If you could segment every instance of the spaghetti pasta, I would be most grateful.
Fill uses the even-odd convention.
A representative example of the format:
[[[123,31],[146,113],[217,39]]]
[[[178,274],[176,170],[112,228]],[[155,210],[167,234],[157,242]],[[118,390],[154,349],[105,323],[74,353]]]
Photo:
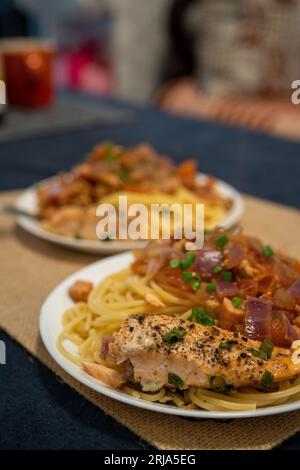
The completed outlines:
[[[109,335],[118,330],[123,320],[128,316],[134,314],[143,314],[160,313],[177,316],[184,319],[188,318],[195,303],[194,294],[187,293],[180,295],[182,293],[179,289],[165,285],[158,285],[153,279],[136,275],[130,267],[108,277],[97,285],[90,293],[87,303],[78,303],[64,313],[62,321],[63,328],[57,342],[59,351],[68,359],[78,364],[91,361],[100,364],[106,364],[100,354],[103,337]],[[137,399],[190,408],[199,408],[210,411],[249,411],[268,406],[273,406],[300,399],[300,377],[293,381],[285,381],[279,384],[278,390],[266,393],[253,389],[243,389],[233,392],[224,393],[193,387],[183,392],[172,392],[163,387],[158,392],[152,393],[143,392],[135,386],[125,385],[123,391]],[[161,307],[155,307],[152,303],[161,304]],[[70,342],[74,352],[70,350]]]

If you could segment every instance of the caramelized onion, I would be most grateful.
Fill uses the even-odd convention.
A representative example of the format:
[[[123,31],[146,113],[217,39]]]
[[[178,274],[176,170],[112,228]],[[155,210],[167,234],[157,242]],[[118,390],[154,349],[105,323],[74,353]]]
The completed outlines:
[[[272,317],[272,340],[275,345],[280,347],[289,348],[294,340],[298,338],[298,333],[297,328],[294,327],[291,322],[292,314],[290,311],[282,310],[273,310]]]
[[[219,279],[216,279],[217,292],[220,297],[230,297],[237,296],[239,293],[239,289],[236,283],[222,280],[223,279],[217,278]]]
[[[288,290],[288,292],[292,297],[296,299],[300,299],[300,277],[298,280],[294,282]]]
[[[109,345],[112,341],[113,340],[112,336],[107,335],[103,335],[101,345],[101,349],[100,356],[104,359],[106,359],[108,354],[109,349]]]
[[[285,332],[284,336],[285,342],[286,340],[289,344],[289,346],[291,345],[294,340],[299,339],[299,336],[295,329],[292,325],[290,321],[287,316],[288,315],[282,314],[282,318],[284,326],[284,332]]]
[[[205,279],[210,279],[213,273],[215,267],[222,262],[223,256],[221,252],[216,250],[206,249],[200,249],[197,253],[195,264],[195,271],[199,274]]]
[[[247,337],[251,339],[260,340],[267,339],[271,337],[271,329],[272,309],[272,305],[270,301],[258,298],[248,297],[246,301],[246,313],[244,323],[244,332]]]
[[[226,255],[226,268],[228,269],[232,269],[237,267],[245,257],[245,253],[243,248],[241,245],[237,244],[231,244],[228,248]]]

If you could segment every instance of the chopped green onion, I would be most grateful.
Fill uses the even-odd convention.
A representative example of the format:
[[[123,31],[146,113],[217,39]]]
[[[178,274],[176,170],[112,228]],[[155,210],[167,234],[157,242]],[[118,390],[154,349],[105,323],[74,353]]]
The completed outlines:
[[[180,265],[180,260],[178,258],[174,258],[170,260],[170,263],[169,263],[172,268],[178,268]]]
[[[236,391],[236,387],[232,384],[226,384],[226,392],[234,392]]]
[[[206,286],[206,291],[209,293],[211,293],[215,291],[216,289],[216,284],[212,282],[213,283],[208,283]]]
[[[255,356],[265,360],[271,358],[272,353],[274,346],[272,342],[267,340],[263,340],[261,344],[259,350],[258,350],[251,348],[251,353]]]
[[[205,326],[212,326],[216,323],[214,319],[210,314],[206,313],[205,309],[202,307],[192,307],[192,312],[189,318],[188,319],[195,322],[199,323]]]
[[[120,180],[124,182],[128,182],[130,181],[130,177],[129,173],[125,170],[119,170],[119,172],[117,173]]]
[[[219,248],[223,248],[228,242],[229,241],[227,236],[228,235],[224,234],[220,236],[216,239],[216,243]]]
[[[214,391],[222,393],[234,391],[235,389],[235,387],[231,384],[226,384],[226,383],[225,379],[221,376],[220,376],[215,375],[210,377],[209,382],[211,387]]]
[[[231,281],[232,279],[232,273],[229,271],[225,271],[222,273],[222,277],[224,281]]]
[[[195,261],[196,255],[195,253],[191,252],[190,252],[186,254],[184,259],[180,262],[181,269],[185,270],[189,268],[193,263]]]
[[[260,350],[264,352],[267,356],[267,358],[271,358],[272,352],[274,348],[274,345],[271,341],[267,340],[263,340],[260,347]]]
[[[261,379],[261,386],[264,388],[269,389],[273,387],[274,382],[274,378],[271,372],[267,371],[265,371]]]
[[[262,247],[262,251],[264,255],[268,257],[272,257],[273,256],[273,252],[272,248],[268,245],[266,245]]]
[[[243,300],[239,297],[233,297],[232,300],[232,304],[235,308],[239,308],[243,302]]]
[[[216,267],[215,265],[214,272],[215,273],[220,273],[222,270],[222,266],[218,265]]]
[[[233,346],[237,344],[237,341],[233,340],[228,340],[230,341],[221,342],[219,345],[219,349],[221,349],[229,351],[233,348]]]
[[[76,233],[75,235],[74,233],[74,238],[78,240],[82,239],[82,237],[80,233]]]
[[[117,161],[117,157],[116,156],[113,152],[109,151],[110,152],[106,154],[104,159],[105,159],[106,162],[112,164],[116,162]]]
[[[192,285],[191,286],[194,291],[198,291],[201,285],[201,280],[200,278],[196,278],[192,283]]]
[[[253,355],[262,359],[267,359],[267,357],[264,352],[263,352],[259,350],[257,350],[253,348],[251,348],[250,351],[252,354]]]
[[[182,387],[184,383],[182,379],[177,374],[170,372],[168,374],[168,383],[171,385],[175,386],[176,388],[180,388]]]
[[[185,271],[182,273],[182,277],[184,281],[188,282],[192,280],[193,276],[191,272],[189,271]]]
[[[163,336],[163,341],[168,344],[171,345],[175,343],[184,337],[186,334],[187,333],[185,329],[183,328],[174,327],[173,329]]]
[[[204,231],[204,235],[208,235],[211,231],[210,229],[205,228]]]

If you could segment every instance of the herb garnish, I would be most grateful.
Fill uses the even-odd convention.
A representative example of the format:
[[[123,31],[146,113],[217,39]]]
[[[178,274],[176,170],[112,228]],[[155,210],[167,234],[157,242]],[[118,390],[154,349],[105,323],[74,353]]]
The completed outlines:
[[[170,267],[174,268],[178,268],[180,265],[180,260],[178,258],[175,258],[171,259],[169,263],[170,265]]]
[[[180,265],[181,269],[186,270],[192,265],[195,260],[197,254],[190,252],[186,254],[184,259],[180,262]]]
[[[222,273],[222,277],[224,281],[226,281],[230,282],[232,279],[232,273],[229,271],[225,271]]]
[[[212,282],[213,283],[208,283],[206,286],[206,291],[209,293],[211,293],[215,291],[216,289],[216,284]]]
[[[232,304],[235,308],[239,308],[241,305],[243,301],[241,298],[236,296],[237,297],[233,297],[232,300]]]
[[[227,236],[228,235],[224,234],[220,236],[216,239],[216,243],[219,248],[223,248],[228,242],[229,241]]]
[[[196,277],[194,281],[193,281],[191,285],[192,289],[196,292],[200,289],[201,283],[201,279],[200,277]]]
[[[123,169],[119,170],[117,174],[120,180],[124,182],[128,182],[130,181],[130,177],[129,173],[125,170],[121,170]]]
[[[117,158],[115,154],[111,151],[109,151],[105,156],[105,158],[104,158],[106,162],[112,164],[116,162],[117,160]]]
[[[170,265],[172,268],[176,268],[180,267],[183,271],[187,271],[188,267],[189,269],[195,260],[197,254],[190,252],[186,254],[183,260],[179,260],[178,258],[174,258],[170,260]]]
[[[231,392],[235,390],[235,389],[234,385],[230,384],[226,384],[226,383],[225,379],[221,376],[220,376],[215,375],[210,377],[209,382],[212,389],[217,392],[223,393],[227,392]]]
[[[261,382],[261,386],[268,389],[272,388],[274,383],[274,378],[271,372],[267,371],[265,371],[262,377]]]
[[[253,355],[265,360],[271,358],[272,353],[274,346],[272,342],[267,340],[263,340],[259,348],[259,350],[257,350],[253,348],[250,350]]]
[[[170,372],[168,374],[168,383],[171,385],[175,386],[176,388],[180,388],[182,387],[184,383],[182,379],[177,374]]]
[[[233,340],[229,340],[229,341],[222,342],[220,343],[218,348],[221,349],[229,351],[237,344],[237,341]]]
[[[212,326],[216,323],[214,319],[211,315],[207,313],[203,307],[192,307],[192,312],[188,319],[195,322],[199,323],[205,326]]]
[[[188,271],[184,271],[182,274],[182,276],[183,280],[187,282],[191,281],[193,277],[192,272]]]
[[[218,265],[216,267],[215,265],[214,272],[215,273],[220,273],[222,270],[223,269],[222,266]]]
[[[268,257],[272,257],[273,256],[273,252],[272,248],[268,245],[264,245],[262,248],[262,251],[264,255]]]
[[[163,339],[164,342],[170,345],[174,344],[175,343],[184,337],[186,334],[187,333],[185,329],[183,328],[174,327],[174,328],[164,335],[162,339]]]

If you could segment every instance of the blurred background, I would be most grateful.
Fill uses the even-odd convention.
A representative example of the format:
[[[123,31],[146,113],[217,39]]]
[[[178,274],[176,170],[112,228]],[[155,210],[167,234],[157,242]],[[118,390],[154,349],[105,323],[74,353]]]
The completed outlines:
[[[58,91],[68,89],[99,96],[111,96],[132,102],[152,105],[169,112],[217,121],[295,139],[300,139],[300,121],[299,106],[291,104],[292,82],[300,78],[300,0],[64,0],[0,0],[0,78],[6,84],[7,106],[3,104],[5,100],[0,96],[2,115],[16,107],[29,109],[51,106]]]

